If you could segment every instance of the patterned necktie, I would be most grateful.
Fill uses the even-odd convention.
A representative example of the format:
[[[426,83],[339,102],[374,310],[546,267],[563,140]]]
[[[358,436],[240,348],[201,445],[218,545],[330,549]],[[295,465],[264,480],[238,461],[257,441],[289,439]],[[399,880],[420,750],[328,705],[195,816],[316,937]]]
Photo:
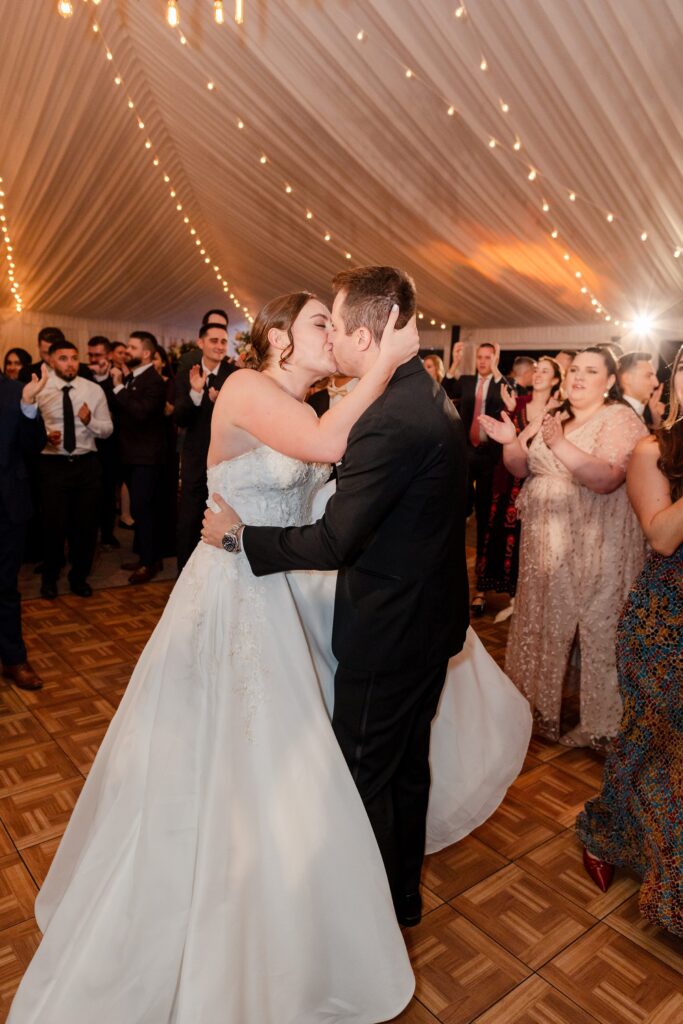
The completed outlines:
[[[75,428],[74,412],[70,394],[72,387],[66,384],[62,389],[63,397],[63,446],[66,452],[72,453],[76,447]]]
[[[483,400],[484,379],[480,377],[478,380],[475,397],[473,416],[469,434],[469,439],[472,446],[477,448],[480,444],[480,424],[478,419],[482,412]]]

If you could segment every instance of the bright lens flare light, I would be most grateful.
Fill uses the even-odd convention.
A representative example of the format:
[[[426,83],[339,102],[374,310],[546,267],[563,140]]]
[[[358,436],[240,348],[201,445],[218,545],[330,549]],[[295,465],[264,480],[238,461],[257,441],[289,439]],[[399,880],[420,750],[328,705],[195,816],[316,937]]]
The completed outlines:
[[[73,14],[73,3],[69,0],[59,0],[57,7],[58,12],[62,17],[67,18],[71,17]]]
[[[648,314],[640,314],[635,317],[631,323],[631,328],[634,333],[640,336],[646,336],[651,332],[654,326],[654,318]]]
[[[180,21],[178,8],[177,5],[177,0],[168,0],[167,15],[166,14],[168,25],[173,28],[178,26]]]

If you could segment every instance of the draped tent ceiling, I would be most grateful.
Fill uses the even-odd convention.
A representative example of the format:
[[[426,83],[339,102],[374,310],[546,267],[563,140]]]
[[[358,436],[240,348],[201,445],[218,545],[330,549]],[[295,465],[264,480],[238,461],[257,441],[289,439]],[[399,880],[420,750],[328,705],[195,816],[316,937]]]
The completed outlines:
[[[678,325],[682,316],[683,258],[672,255],[683,242],[683,4],[675,0],[468,0],[463,17],[454,17],[455,0],[246,0],[244,25],[235,26],[227,0],[225,25],[214,25],[211,0],[180,0],[181,30],[168,28],[163,0],[74,0],[74,17],[59,18],[54,0],[0,0],[0,108],[2,116],[0,175],[25,314],[39,309],[66,316],[193,326],[204,309],[229,302],[214,266],[250,314],[274,294],[305,287],[327,297],[331,276],[344,267],[368,263],[398,263],[414,275],[426,321],[491,328],[615,322],[647,310]],[[0,309],[15,311],[4,271],[0,269]]]

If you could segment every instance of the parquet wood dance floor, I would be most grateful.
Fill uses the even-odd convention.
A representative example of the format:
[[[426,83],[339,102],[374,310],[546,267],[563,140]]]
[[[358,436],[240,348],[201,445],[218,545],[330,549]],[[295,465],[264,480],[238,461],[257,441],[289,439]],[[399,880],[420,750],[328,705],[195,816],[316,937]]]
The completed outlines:
[[[404,933],[417,978],[416,997],[396,1022],[411,1024],[683,1024],[683,943],[644,923],[637,909],[637,880],[621,871],[605,896],[585,876],[572,826],[576,813],[600,783],[601,761],[597,755],[533,740],[522,772],[497,812],[471,836],[428,859],[424,875],[425,916],[421,925]],[[46,683],[35,695],[14,689],[5,680],[0,686],[0,1022],[4,1021],[13,993],[40,937],[33,918],[33,903],[102,737],[122,695],[137,658],[162,611],[172,584],[164,581],[143,587],[102,590],[86,601],[68,595],[50,603],[38,600],[24,602],[25,633],[31,661]],[[492,623],[497,604],[475,626],[492,655],[502,662],[507,626]]]

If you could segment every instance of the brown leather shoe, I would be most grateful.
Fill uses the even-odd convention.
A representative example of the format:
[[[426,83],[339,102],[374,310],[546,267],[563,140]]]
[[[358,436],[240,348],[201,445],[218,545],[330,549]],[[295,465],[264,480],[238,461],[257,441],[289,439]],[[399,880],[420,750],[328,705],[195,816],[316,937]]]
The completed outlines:
[[[142,566],[136,570],[129,576],[128,583],[135,585],[148,583],[156,576],[159,570],[156,566]]]
[[[24,690],[33,691],[41,689],[43,684],[28,662],[25,662],[20,664],[11,666],[3,666],[3,674],[7,678],[16,686]]]

